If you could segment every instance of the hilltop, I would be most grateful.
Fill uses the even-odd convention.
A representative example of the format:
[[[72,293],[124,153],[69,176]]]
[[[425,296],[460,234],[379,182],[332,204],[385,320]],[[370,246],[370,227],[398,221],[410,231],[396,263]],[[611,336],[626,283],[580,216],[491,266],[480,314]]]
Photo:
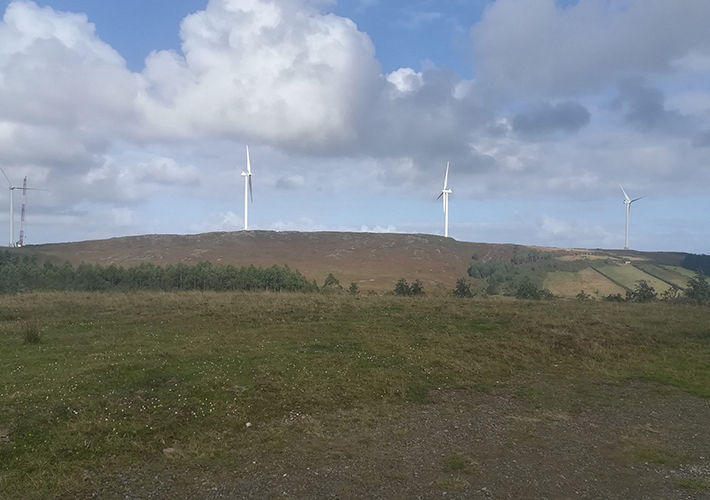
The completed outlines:
[[[509,261],[522,249],[550,253],[559,261],[580,261],[578,266],[572,270],[550,272],[545,275],[544,283],[553,293],[571,297],[583,289],[598,296],[623,292],[633,288],[636,281],[644,278],[660,292],[674,284],[682,287],[691,274],[679,267],[686,253],[653,253],[630,251],[544,248],[519,245],[465,242],[434,235],[331,232],[303,232],[239,231],[209,233],[194,235],[147,235],[78,242],[29,246],[14,251],[58,263],[113,265],[127,267],[148,263],[164,266],[170,264],[194,264],[204,261],[219,264],[265,267],[286,265],[321,283],[330,272],[345,286],[351,282],[358,283],[362,290],[391,290],[398,278],[421,279],[428,289],[449,290],[457,279],[466,276],[473,259],[480,262]]]

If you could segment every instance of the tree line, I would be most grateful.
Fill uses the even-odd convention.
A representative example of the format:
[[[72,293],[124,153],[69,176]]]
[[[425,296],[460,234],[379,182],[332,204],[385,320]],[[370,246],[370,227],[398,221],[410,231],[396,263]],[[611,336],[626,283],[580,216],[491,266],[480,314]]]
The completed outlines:
[[[138,266],[126,268],[114,265],[105,266],[84,263],[74,266],[68,262],[56,265],[48,261],[39,262],[35,257],[13,255],[6,250],[0,253],[0,293],[15,293],[29,291],[132,291],[140,290],[153,291],[250,291],[305,292],[317,291],[318,287],[314,282],[310,282],[301,273],[286,266],[274,266],[267,268],[258,268],[254,266],[215,265],[208,262],[201,262],[193,266],[184,264],[161,266],[145,262]]]

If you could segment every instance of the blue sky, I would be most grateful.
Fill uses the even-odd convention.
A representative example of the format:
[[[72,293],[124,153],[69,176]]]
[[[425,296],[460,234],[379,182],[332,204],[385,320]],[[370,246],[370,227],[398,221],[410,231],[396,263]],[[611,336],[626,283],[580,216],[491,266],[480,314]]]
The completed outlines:
[[[662,0],[465,0],[170,0],[103,2],[86,0],[0,1],[0,165],[15,185],[28,176],[28,185],[47,190],[27,193],[27,244],[153,233],[191,233],[239,230],[243,225],[243,184],[239,172],[245,167],[245,144],[251,147],[255,194],[249,218],[252,229],[373,231],[443,233],[443,212],[438,197],[447,160],[451,162],[451,237],[462,240],[568,247],[621,248],[625,232],[622,183],[632,197],[647,196],[631,207],[631,248],[710,253],[710,35],[703,20],[710,18],[710,1],[694,0],[678,3]],[[0,226],[9,227],[9,191],[0,191]],[[15,193],[16,240],[19,234],[20,191]]]

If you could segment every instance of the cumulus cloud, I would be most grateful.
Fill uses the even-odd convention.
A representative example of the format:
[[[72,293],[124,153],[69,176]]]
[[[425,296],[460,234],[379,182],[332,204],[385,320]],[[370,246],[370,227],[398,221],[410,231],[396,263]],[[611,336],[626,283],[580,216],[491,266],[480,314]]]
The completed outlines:
[[[544,240],[552,240],[559,244],[571,243],[575,246],[579,247],[600,246],[612,246],[618,242],[618,236],[613,235],[605,228],[598,224],[587,221],[575,220],[563,220],[544,214],[537,220],[538,237]]]
[[[305,186],[305,180],[303,176],[299,175],[294,175],[290,176],[286,176],[282,177],[278,180],[276,184],[276,188],[286,190],[290,190],[297,189],[301,187]]]
[[[139,182],[145,182],[169,186],[175,186],[179,185],[188,186],[194,186],[200,184],[199,173],[194,166],[189,166],[185,167],[181,166],[174,160],[170,158],[156,157],[147,162],[138,163],[137,168],[138,173],[137,177]]]
[[[134,213],[132,210],[125,208],[112,208],[112,214],[114,218],[114,224],[119,227],[129,227],[133,225],[133,219]]]
[[[371,228],[365,225],[361,225],[360,232],[381,233],[397,233],[397,228],[392,225],[384,226],[376,225]]]
[[[619,85],[619,96],[615,103],[624,110],[624,119],[630,124],[642,131],[653,131],[669,133],[693,134],[699,124],[696,119],[685,115],[675,110],[667,110],[663,92],[659,89],[648,86],[641,79],[631,79],[623,82]]]
[[[546,103],[528,111],[517,114],[512,120],[512,130],[524,135],[535,136],[547,135],[557,132],[576,133],[591,122],[591,114],[584,106],[577,102],[571,101],[565,101],[552,105]]]
[[[100,225],[124,226],[141,219],[137,206],[155,194],[220,198],[230,204],[242,191],[233,156],[249,140],[260,154],[255,180],[267,199],[278,188],[280,198],[299,201],[298,192],[315,191],[402,194],[430,197],[430,189],[440,186],[445,164],[450,160],[457,197],[491,198],[595,196],[631,178],[645,192],[660,184],[675,191],[703,191],[710,180],[710,107],[706,82],[710,72],[710,35],[704,26],[710,10],[707,0],[630,0],[619,4],[603,0],[579,0],[566,7],[553,0],[495,0],[472,31],[476,60],[475,79],[466,80],[454,71],[431,62],[382,74],[371,39],[348,19],[330,13],[332,0],[210,0],[204,9],[185,18],[180,28],[181,49],[151,53],[141,73],[131,73],[120,55],[97,36],[95,28],[84,15],[59,12],[27,1],[11,2],[0,25],[0,165],[11,167],[14,180],[29,172],[40,187],[51,187],[50,203],[69,214],[79,201],[105,205]],[[212,218],[190,230],[239,230],[242,219],[220,207]],[[586,233],[573,222],[554,219],[540,222],[538,236],[561,238],[565,231],[583,238]],[[264,227],[306,230],[326,229],[320,221],[304,219]],[[308,203],[334,203],[335,197],[309,198]],[[436,20],[438,16],[421,12],[417,22]],[[376,226],[371,230],[388,231],[395,226]]]
[[[217,213],[209,216],[208,220],[190,226],[189,230],[196,233],[211,232],[233,231],[242,229],[244,225],[244,219],[231,211],[224,213]]]
[[[663,73],[672,71],[675,62],[691,54],[710,55],[710,32],[707,28],[707,20],[710,16],[710,3],[705,0],[688,0],[681,2],[662,0],[632,0],[616,3],[603,0],[581,0],[568,7],[562,7],[554,0],[496,0],[486,11],[481,21],[471,31],[478,66],[484,78],[490,85],[511,90],[560,94],[576,94],[580,92],[598,90],[619,79],[640,73]]]
[[[188,16],[181,25],[182,54],[170,51],[153,52],[148,58],[143,76],[144,91],[138,99],[151,127],[169,135],[213,134],[254,139],[283,147],[333,148],[333,143],[343,147],[356,142],[358,125],[364,119],[363,112],[369,109],[380,81],[380,67],[374,55],[374,47],[368,36],[358,30],[352,21],[332,14],[322,14],[303,1],[210,0],[205,10]]]

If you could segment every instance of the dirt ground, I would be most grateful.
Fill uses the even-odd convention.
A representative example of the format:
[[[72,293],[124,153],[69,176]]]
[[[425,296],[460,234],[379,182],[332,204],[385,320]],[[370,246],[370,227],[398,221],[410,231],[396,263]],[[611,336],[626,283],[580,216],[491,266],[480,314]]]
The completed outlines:
[[[579,385],[549,382],[519,385],[503,384],[486,392],[469,390],[434,390],[426,403],[408,405],[399,415],[359,415],[357,411],[318,417],[293,412],[285,416],[279,440],[254,423],[253,433],[264,432],[264,440],[274,444],[257,452],[235,450],[234,470],[182,469],[177,460],[159,457],[149,466],[128,470],[108,479],[87,479],[86,491],[68,493],[57,498],[147,499],[154,498],[216,499],[279,498],[318,499],[650,499],[710,499],[710,400],[694,397],[680,390],[643,382]]]

